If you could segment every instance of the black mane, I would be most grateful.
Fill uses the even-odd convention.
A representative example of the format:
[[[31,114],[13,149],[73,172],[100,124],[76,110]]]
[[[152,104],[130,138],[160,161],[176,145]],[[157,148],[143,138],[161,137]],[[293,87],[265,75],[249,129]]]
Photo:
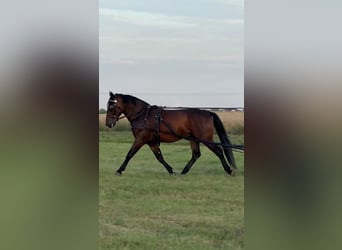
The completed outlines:
[[[132,104],[137,105],[138,102],[143,103],[147,105],[149,104],[144,101],[140,99],[130,95],[118,94],[117,95],[121,97],[123,101],[123,103],[128,104]]]

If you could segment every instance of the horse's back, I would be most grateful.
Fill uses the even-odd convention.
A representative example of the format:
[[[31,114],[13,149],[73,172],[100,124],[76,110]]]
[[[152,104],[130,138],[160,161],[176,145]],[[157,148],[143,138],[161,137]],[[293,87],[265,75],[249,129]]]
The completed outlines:
[[[163,124],[161,124],[161,132],[164,132],[166,134],[180,135],[183,137],[188,137],[190,136],[202,139],[208,140],[212,139],[213,135],[213,123],[212,118],[209,112],[204,110],[194,109],[183,109],[181,110],[163,110],[162,114]]]

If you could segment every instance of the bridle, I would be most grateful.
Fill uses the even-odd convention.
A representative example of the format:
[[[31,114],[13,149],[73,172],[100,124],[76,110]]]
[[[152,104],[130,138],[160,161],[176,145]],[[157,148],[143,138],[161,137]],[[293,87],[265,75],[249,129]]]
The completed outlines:
[[[135,115],[139,115],[137,117],[132,120],[134,120],[138,119],[142,113],[143,113],[150,108],[150,105],[148,105],[146,109],[144,109],[141,111],[131,114],[129,114],[118,117],[115,115],[113,115],[113,118],[117,121],[121,119],[127,118]],[[117,99],[112,99],[114,100],[109,100],[108,103],[113,103],[113,109],[119,109],[121,113],[123,113],[121,108],[118,106],[117,105],[117,101],[118,103]],[[109,108],[110,107],[106,108],[109,109]]]
[[[108,108],[112,106],[109,106],[109,103],[113,103],[113,106],[112,104],[113,108],[111,109],[119,109],[122,114],[122,111],[120,107],[118,106],[117,105],[117,101],[115,98],[114,100],[110,100],[108,101],[108,105],[107,110],[110,109]],[[126,116],[122,117],[118,117],[115,115],[113,115],[113,119],[114,117],[115,121],[119,121],[117,120],[122,119]]]

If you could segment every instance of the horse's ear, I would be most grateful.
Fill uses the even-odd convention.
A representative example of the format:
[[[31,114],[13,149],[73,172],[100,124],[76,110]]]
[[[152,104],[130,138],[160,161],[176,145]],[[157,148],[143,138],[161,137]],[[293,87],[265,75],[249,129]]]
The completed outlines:
[[[109,93],[110,97],[114,97],[114,95],[110,90]]]

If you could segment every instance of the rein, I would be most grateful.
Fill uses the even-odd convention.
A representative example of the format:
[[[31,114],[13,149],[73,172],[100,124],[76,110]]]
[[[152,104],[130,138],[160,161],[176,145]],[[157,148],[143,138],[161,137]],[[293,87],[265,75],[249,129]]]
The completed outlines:
[[[133,121],[139,118],[141,114],[142,114],[151,107],[149,106],[146,107],[146,108],[141,111],[133,113],[134,114],[129,114],[121,116],[116,120],[119,120],[130,117],[134,115],[138,115],[137,117],[133,119]]]
[[[180,135],[174,131],[170,125],[164,121],[161,115],[161,113],[164,108],[165,107],[158,107],[160,110],[156,117],[158,124],[156,132],[158,133],[158,138],[160,133],[159,129],[160,123],[163,123],[168,129],[171,133],[173,135],[180,138],[188,140],[192,140],[205,144],[209,144],[218,145],[224,147],[233,148],[231,149],[237,152],[242,153],[244,152],[244,145],[226,144],[215,142],[201,140],[195,137],[191,136],[184,136]],[[147,107],[140,111],[135,113],[131,114],[124,115],[117,118],[117,121],[122,119],[132,117],[130,116],[138,115],[131,121],[137,120],[145,111],[146,113],[144,121],[145,120],[146,122],[148,114],[151,107],[149,104]],[[115,106],[116,104],[116,100],[112,100],[110,101],[114,103]],[[132,128],[133,130],[133,126],[131,124]],[[120,108],[116,106],[116,108]]]
[[[116,121],[126,118],[130,117],[137,114],[139,115],[137,117],[133,119],[133,121],[139,118],[141,114],[150,108],[150,105],[148,105],[147,108],[146,108],[141,111],[131,114],[124,115],[117,118]],[[115,108],[119,109],[122,113],[122,109],[121,108],[117,106],[117,101],[116,99],[114,100],[110,100],[107,102],[113,103]]]
[[[232,150],[237,152],[242,153],[244,152],[244,145],[228,144],[223,144],[221,143],[208,141],[200,140],[197,138],[192,136],[188,136],[186,137],[178,134],[172,129],[170,125],[163,120],[161,116],[160,118],[160,122],[161,122],[170,130],[173,135],[183,139],[189,140],[189,141],[193,140],[201,143],[206,144],[218,145],[224,147],[232,148]]]

